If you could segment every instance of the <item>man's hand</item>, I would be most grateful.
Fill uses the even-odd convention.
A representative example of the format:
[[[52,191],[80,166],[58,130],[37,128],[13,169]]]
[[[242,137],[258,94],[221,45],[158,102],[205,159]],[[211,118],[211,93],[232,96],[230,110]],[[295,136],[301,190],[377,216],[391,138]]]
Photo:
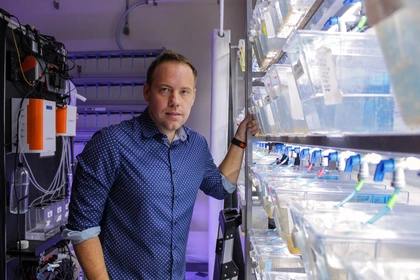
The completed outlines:
[[[259,132],[258,125],[257,127],[257,122],[254,120],[253,119],[251,115],[247,115],[244,119],[239,125],[239,126],[235,135],[236,136],[234,137],[243,142],[246,142],[246,132],[249,131],[253,136]]]

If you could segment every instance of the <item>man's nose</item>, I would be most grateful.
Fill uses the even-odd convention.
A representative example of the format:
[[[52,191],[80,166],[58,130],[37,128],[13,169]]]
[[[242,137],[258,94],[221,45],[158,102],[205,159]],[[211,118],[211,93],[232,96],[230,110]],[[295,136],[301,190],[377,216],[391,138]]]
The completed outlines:
[[[179,104],[179,100],[180,98],[179,93],[174,91],[174,93],[173,91],[169,98],[169,105],[172,106],[178,106]]]

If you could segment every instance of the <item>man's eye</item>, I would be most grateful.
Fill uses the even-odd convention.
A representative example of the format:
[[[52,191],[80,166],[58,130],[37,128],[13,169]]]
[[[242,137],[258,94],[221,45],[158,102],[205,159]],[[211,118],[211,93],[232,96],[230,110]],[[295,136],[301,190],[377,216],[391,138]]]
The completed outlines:
[[[169,91],[169,89],[167,88],[161,88],[160,91],[165,92]]]
[[[186,95],[190,92],[186,90],[181,92],[183,95]]]

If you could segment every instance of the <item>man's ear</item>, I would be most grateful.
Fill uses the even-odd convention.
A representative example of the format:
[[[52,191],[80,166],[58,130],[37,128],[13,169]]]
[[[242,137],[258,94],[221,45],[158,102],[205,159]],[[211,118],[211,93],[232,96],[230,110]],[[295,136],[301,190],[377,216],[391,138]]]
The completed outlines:
[[[149,102],[149,98],[150,90],[149,86],[146,82],[143,86],[143,94],[145,101]]]
[[[193,96],[193,100],[192,104],[193,106],[196,96],[196,88],[194,88],[194,92],[193,90],[194,93]]]

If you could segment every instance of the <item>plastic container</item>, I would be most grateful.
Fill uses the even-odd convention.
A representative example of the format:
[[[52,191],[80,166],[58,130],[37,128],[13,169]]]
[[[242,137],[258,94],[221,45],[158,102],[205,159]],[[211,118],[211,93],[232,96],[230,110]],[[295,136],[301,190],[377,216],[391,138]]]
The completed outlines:
[[[271,204],[266,205],[266,209],[270,209],[274,218],[277,229],[281,238],[287,242],[289,250],[292,254],[301,254],[301,250],[299,250],[299,244],[293,240],[293,232],[296,220],[291,218],[294,216],[290,214],[290,210],[288,205],[288,201],[293,200],[309,201],[314,200],[318,202],[327,201],[336,201],[337,204],[353,192],[356,183],[327,183],[327,181],[308,187],[284,187],[284,183],[270,182]],[[359,191],[350,202],[369,203],[378,203],[383,207],[391,198],[394,190],[387,190],[367,185],[365,185],[363,189]],[[409,192],[400,192],[401,198],[398,200],[402,203],[408,203],[409,197]]]
[[[387,134],[395,132],[400,133],[406,131],[406,127],[403,123],[401,117],[396,109],[389,74],[386,68],[385,61],[375,34],[357,33],[345,33],[301,30],[295,30],[284,47],[293,66],[293,73],[295,77],[308,127],[311,132],[323,134]]]
[[[280,238],[279,234],[278,233],[275,229],[249,229],[248,232],[250,239],[257,238],[271,238],[275,239]]]
[[[56,210],[56,204],[44,203],[39,203],[41,204],[32,205],[29,210],[26,216],[25,239],[34,240],[46,240],[54,235],[59,232],[59,228],[56,227],[56,223],[54,213]]]
[[[285,64],[276,64],[272,67],[274,67],[278,77],[280,81],[280,95],[285,101],[284,105],[285,107],[284,117],[289,120],[290,130],[290,134],[295,135],[305,135],[309,132],[304,115],[302,106],[295,79],[293,75],[291,65]]]
[[[269,65],[279,56],[281,49],[285,42],[279,42],[280,39],[275,36],[275,29],[272,16],[273,7],[269,6],[266,2],[262,2],[257,4],[254,9],[253,14],[253,19],[250,24],[251,28],[250,33],[250,41],[253,42],[254,52],[256,55],[258,64],[260,69],[266,70]]]
[[[70,197],[65,197],[64,200],[63,205],[64,203],[64,216],[63,223],[64,225],[67,224],[69,215],[69,209]]]
[[[376,261],[352,261],[348,264],[345,265],[348,271],[348,280],[370,280],[375,279],[390,280],[399,279],[416,280],[420,279],[420,271],[419,260],[414,260],[407,259],[409,260]]]
[[[297,166],[293,166],[265,165],[252,165],[251,168],[252,171],[256,180],[254,180],[257,186],[259,186],[262,195],[266,195],[266,188],[267,190],[266,182],[264,182],[264,178],[270,177],[274,180],[280,182],[299,182],[300,185],[309,184],[311,180],[316,181],[336,181],[338,180],[343,181],[347,181],[351,179],[351,173],[347,173],[341,172],[334,170],[330,170],[326,169],[321,176],[321,177],[315,180],[314,178],[318,176],[320,170],[316,168],[308,172],[306,167]]]
[[[17,167],[11,175],[10,182],[9,210],[13,214],[24,214],[28,212],[28,207],[29,185],[29,174],[28,170],[24,167],[23,163],[19,162]]]
[[[252,246],[262,245],[267,246],[275,245],[284,247],[287,246],[286,244],[279,236],[275,237],[260,237],[250,236],[250,242]]]
[[[256,57],[260,69],[265,70],[272,64],[278,61],[283,53],[282,49],[290,34],[299,24],[307,12],[312,6],[315,0],[277,0],[275,1],[264,1],[256,5],[253,11],[253,19],[250,25],[250,41],[253,42],[254,53]]]
[[[360,211],[374,215],[378,213],[385,207],[383,204],[361,203],[348,203],[341,207],[337,207],[337,202],[327,201],[301,200],[289,200],[287,202],[288,212],[289,222],[292,221],[289,226],[289,230],[292,234],[291,238],[294,244],[299,248],[302,253],[302,257],[305,268],[306,271],[311,278],[316,278],[317,270],[314,263],[314,260],[310,258],[311,251],[308,247],[304,235],[303,222],[303,218],[306,214],[319,213],[343,213],[347,215],[354,213],[354,211]],[[397,204],[392,211],[388,212],[387,215],[393,215],[396,213],[420,213],[420,206],[416,206],[404,204]]]
[[[272,245],[268,246],[264,245],[256,245],[250,253],[251,257],[255,259],[258,263],[259,269],[256,269],[262,272],[273,271],[282,271],[286,270],[298,272],[303,272],[303,264],[301,258],[297,256],[290,254],[287,249],[287,246],[277,245]]]
[[[302,250],[302,254],[307,254],[307,258],[312,261],[317,279],[347,279],[347,272],[345,268],[345,263],[354,260],[364,261],[385,260],[392,261],[395,259],[415,259],[420,261],[420,223],[419,225],[420,215],[417,213],[410,214],[405,211],[401,213],[396,212],[392,215],[385,215],[373,224],[365,224],[373,215],[362,211],[352,211],[344,213],[322,213],[318,212],[305,214],[302,219],[302,223],[304,231],[305,240],[308,250]],[[394,209],[397,211],[397,205]]]
[[[273,104],[277,106],[279,114],[275,121],[278,123],[281,134],[292,135],[301,135],[309,132],[304,117],[301,103],[294,78],[292,72],[291,66],[289,65],[274,64],[269,69],[263,79],[265,88],[271,99]]]
[[[281,9],[282,17],[281,22],[282,20],[282,28],[277,33],[278,38],[288,38],[292,31],[296,29],[306,14],[312,6],[316,0],[287,0],[281,2],[287,2],[287,6],[283,4]]]
[[[256,119],[260,132],[260,134],[271,134],[273,130],[275,131],[276,129],[274,116],[270,105],[267,109],[267,101],[263,98],[266,93],[264,87],[255,87],[249,98],[250,104],[252,105],[250,108],[250,113],[254,115]]]
[[[262,115],[262,119],[265,123],[266,130],[266,134],[273,135],[278,135],[280,132],[279,118],[281,113],[279,109],[280,109],[278,105],[278,100],[276,99],[273,100],[264,87],[255,87],[254,93],[259,97],[260,101],[259,105],[262,106],[259,108]]]
[[[55,227],[61,228],[59,227],[64,224],[65,206],[66,201],[62,198],[54,198],[49,201],[49,203],[52,205],[54,212],[53,214],[55,222]]]
[[[282,171],[265,172],[259,173],[253,173],[256,174],[250,177],[254,178],[253,180],[253,184],[255,187],[258,197],[267,213],[270,218],[273,218],[273,215],[271,207],[273,204],[273,199],[269,196],[268,187],[269,182],[272,181],[281,182],[288,186],[301,186],[307,184],[309,185],[313,182],[318,181],[317,183],[329,180],[339,180],[338,172],[326,172],[320,180],[313,180],[318,175],[315,171],[307,174],[298,179],[295,179],[299,176],[301,176],[301,172],[295,172],[291,169],[286,169]]]
[[[286,101],[281,93],[280,88],[282,86],[280,83],[280,79],[275,68],[273,64],[268,70],[263,78],[264,85],[273,105],[277,108],[277,112],[279,113],[275,118],[279,130],[278,134],[283,133],[281,134],[287,133],[291,131],[289,119],[286,116]]]
[[[307,280],[308,278],[306,274],[302,273],[298,273],[282,272],[264,272],[263,274],[263,278],[261,279],[268,280]]]
[[[420,96],[417,92],[420,87],[420,79],[418,78],[420,73],[420,48],[418,42],[418,36],[420,33],[420,2],[416,0],[403,0],[399,1],[391,0],[378,1],[366,0],[366,4],[369,21],[373,23],[381,45],[395,91],[396,98],[403,119],[408,126],[410,132],[420,131]],[[389,13],[385,14],[380,14],[385,11]]]
[[[329,181],[349,182],[350,185],[357,184],[350,181],[351,173],[345,173],[332,170],[326,170],[318,180],[317,176],[319,171],[315,169],[309,172],[305,173],[306,169],[305,167],[298,166],[282,167],[271,165],[252,165],[251,168],[252,172],[249,177],[252,181],[259,199],[261,203],[266,211],[269,218],[273,218],[273,199],[269,194],[268,190],[270,182],[274,181],[279,184],[284,184],[284,186],[311,186]]]

